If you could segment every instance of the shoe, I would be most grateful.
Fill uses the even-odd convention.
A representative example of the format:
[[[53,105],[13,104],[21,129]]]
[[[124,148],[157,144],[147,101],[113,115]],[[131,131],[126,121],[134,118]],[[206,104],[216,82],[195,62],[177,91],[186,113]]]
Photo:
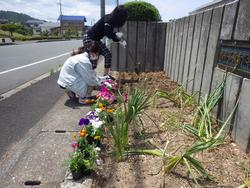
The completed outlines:
[[[91,105],[95,103],[96,101],[96,99],[92,99],[88,97],[83,97],[85,98],[79,98],[79,103],[85,105]]]
[[[75,93],[69,90],[67,90],[65,91],[69,98],[73,100],[73,99],[77,98],[76,97]]]

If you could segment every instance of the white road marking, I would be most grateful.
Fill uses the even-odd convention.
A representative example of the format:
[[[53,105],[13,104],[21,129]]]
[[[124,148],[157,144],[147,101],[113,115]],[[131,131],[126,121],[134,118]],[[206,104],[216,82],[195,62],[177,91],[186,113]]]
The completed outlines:
[[[10,72],[21,69],[32,66],[38,64],[51,60],[64,56],[70,54],[70,52],[69,52],[56,56],[46,59],[39,61],[29,64],[22,66],[7,70],[6,71],[0,72],[0,75]]]

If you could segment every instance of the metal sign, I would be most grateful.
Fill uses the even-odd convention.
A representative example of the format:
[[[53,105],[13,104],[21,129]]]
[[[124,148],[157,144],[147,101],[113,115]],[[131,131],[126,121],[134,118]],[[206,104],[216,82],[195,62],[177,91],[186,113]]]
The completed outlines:
[[[221,45],[219,52],[219,55],[217,63],[220,68],[227,69],[230,71],[234,69],[235,70],[234,73],[240,75],[244,77],[250,77],[250,43],[228,42],[222,42]]]

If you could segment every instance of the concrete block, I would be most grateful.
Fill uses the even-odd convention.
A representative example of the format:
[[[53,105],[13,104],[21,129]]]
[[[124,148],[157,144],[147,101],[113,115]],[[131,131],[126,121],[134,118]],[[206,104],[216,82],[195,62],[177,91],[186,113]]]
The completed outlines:
[[[250,109],[250,102],[249,98],[250,88],[250,79],[248,79],[244,78],[241,89],[240,98],[236,115],[233,127],[232,135],[235,140],[237,144],[239,144],[242,149],[246,151],[249,151],[250,149],[250,123],[249,125],[250,119],[249,113]]]

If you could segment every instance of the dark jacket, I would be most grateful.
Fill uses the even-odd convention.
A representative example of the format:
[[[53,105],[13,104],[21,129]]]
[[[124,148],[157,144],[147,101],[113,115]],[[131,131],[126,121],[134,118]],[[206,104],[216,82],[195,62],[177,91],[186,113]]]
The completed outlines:
[[[98,41],[104,37],[105,36],[106,36],[116,42],[120,41],[119,40],[116,35],[114,31],[113,30],[114,26],[113,25],[108,18],[109,15],[106,15],[100,19],[87,33],[89,37],[93,40]]]
[[[108,14],[101,18],[87,33],[89,37],[93,40],[98,41],[104,37],[105,36],[106,36],[116,42],[120,41],[119,40],[113,30],[115,28],[121,27],[125,22],[127,18],[127,12],[123,6],[119,6],[110,14]]]

